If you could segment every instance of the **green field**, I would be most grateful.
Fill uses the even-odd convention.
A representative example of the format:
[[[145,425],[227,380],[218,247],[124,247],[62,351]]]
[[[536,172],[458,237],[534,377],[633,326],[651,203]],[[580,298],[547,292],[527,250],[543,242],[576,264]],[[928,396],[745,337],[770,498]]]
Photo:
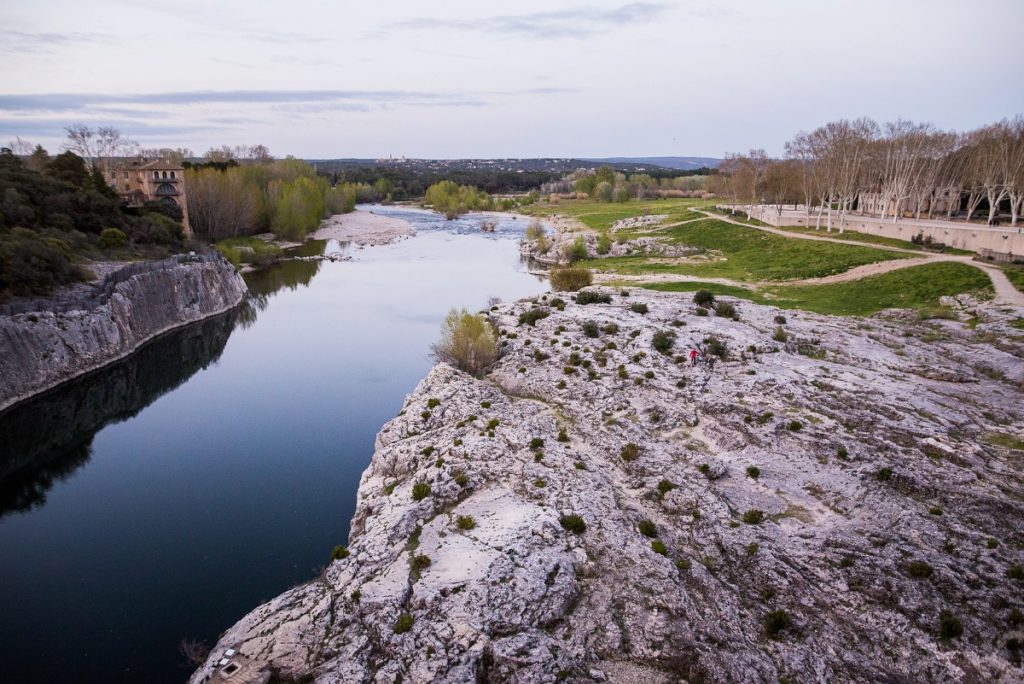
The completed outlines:
[[[1007,266],[1002,269],[1006,274],[1008,278],[1018,291],[1024,292],[1024,267],[1014,266]]]
[[[739,281],[771,281],[822,277],[844,272],[856,266],[904,257],[898,253],[857,246],[786,238],[752,228],[743,227],[717,220],[710,219],[666,229],[658,233],[671,241],[720,253],[724,259],[699,263],[644,257],[618,257],[580,262],[585,267],[628,274],[663,273],[723,278]]]
[[[835,229],[830,234],[825,228],[819,229],[804,227],[783,226],[777,228],[782,231],[833,238],[862,243],[894,247],[911,251],[925,251],[923,246],[902,240],[847,230],[840,235]],[[949,254],[971,256],[974,252],[947,247],[942,253]]]
[[[591,229],[606,232],[616,220],[654,214],[668,214],[667,222],[673,223],[700,216],[689,209],[694,206],[704,204],[700,199],[668,199],[634,200],[624,203],[604,203],[586,200],[564,200],[556,204],[542,203],[520,208],[520,213],[533,216],[547,216],[558,214],[575,218]]]
[[[937,305],[941,296],[973,292],[983,298],[991,297],[993,293],[990,279],[982,270],[966,264],[950,262],[941,262],[911,267],[850,282],[812,286],[774,286],[751,292],[743,288],[692,282],[656,283],[642,285],[648,289],[671,292],[689,292],[706,289],[718,294],[733,296],[788,309],[798,309],[833,315],[868,315],[887,308],[916,308]]]

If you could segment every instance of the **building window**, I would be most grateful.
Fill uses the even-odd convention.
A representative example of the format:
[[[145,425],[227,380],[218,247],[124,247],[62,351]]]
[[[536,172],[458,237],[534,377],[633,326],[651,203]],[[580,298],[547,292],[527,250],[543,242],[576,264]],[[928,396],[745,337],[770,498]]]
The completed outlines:
[[[175,179],[175,172],[173,171],[170,172],[170,177],[171,179]]]
[[[158,171],[154,171],[153,174],[153,178],[158,180],[160,176]]]

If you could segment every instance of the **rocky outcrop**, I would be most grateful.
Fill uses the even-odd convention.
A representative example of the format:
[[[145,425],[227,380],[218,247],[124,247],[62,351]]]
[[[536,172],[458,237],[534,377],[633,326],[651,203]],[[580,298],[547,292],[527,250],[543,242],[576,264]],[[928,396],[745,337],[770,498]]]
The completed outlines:
[[[1024,496],[1023,337],[1019,328],[1022,312],[974,306],[957,321],[892,318],[840,319],[734,301],[739,320],[699,314],[687,295],[604,290],[610,303],[582,305],[564,295],[500,306],[490,313],[501,332],[503,357],[483,380],[437,365],[378,434],[376,451],[361,481],[348,545],[319,577],[259,607],[226,632],[193,681],[425,682],[735,682],[1020,681]],[[690,366],[688,350],[697,345],[718,362]],[[534,327],[519,320],[530,308],[543,309]]]
[[[110,275],[90,293],[75,302],[63,302],[56,306],[0,316],[0,409],[124,357],[161,333],[224,312],[237,305],[246,294],[246,284],[230,264],[220,256],[205,257],[181,257],[161,262],[133,265]]]
[[[705,253],[705,249],[682,244],[671,243],[654,237],[617,238],[610,243],[604,253],[598,250],[598,235],[591,233],[580,233],[560,232],[540,240],[522,239],[520,246],[521,255],[548,266],[566,265],[570,263],[569,254],[576,240],[582,238],[586,251],[586,259],[596,259],[605,257],[640,256],[681,258]]]

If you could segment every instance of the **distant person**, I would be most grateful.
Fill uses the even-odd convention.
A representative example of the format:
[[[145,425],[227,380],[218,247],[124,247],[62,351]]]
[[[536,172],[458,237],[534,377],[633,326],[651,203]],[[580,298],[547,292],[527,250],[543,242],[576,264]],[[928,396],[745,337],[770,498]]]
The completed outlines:
[[[698,357],[698,352],[695,348],[691,348],[689,353],[691,364],[691,366],[696,366]]]

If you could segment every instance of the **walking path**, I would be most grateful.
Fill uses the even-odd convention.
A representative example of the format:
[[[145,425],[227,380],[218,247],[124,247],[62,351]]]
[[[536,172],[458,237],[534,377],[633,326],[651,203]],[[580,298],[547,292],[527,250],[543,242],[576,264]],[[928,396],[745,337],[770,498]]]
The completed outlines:
[[[596,278],[599,282],[618,281],[659,282],[684,281],[713,283],[750,289],[783,285],[822,285],[856,280],[927,263],[946,262],[959,262],[983,270],[991,280],[995,291],[994,304],[1024,307],[1024,293],[1017,290],[1000,268],[976,261],[971,257],[929,253],[885,245],[877,245],[831,237],[811,235],[781,230],[773,227],[752,225],[724,216],[693,208],[709,218],[744,227],[756,229],[786,238],[828,242],[909,254],[908,258],[881,262],[855,267],[839,274],[818,278],[781,281],[748,283],[721,278],[707,278],[669,274],[633,275],[597,273]],[[669,228],[695,221],[691,220],[662,227]]]

